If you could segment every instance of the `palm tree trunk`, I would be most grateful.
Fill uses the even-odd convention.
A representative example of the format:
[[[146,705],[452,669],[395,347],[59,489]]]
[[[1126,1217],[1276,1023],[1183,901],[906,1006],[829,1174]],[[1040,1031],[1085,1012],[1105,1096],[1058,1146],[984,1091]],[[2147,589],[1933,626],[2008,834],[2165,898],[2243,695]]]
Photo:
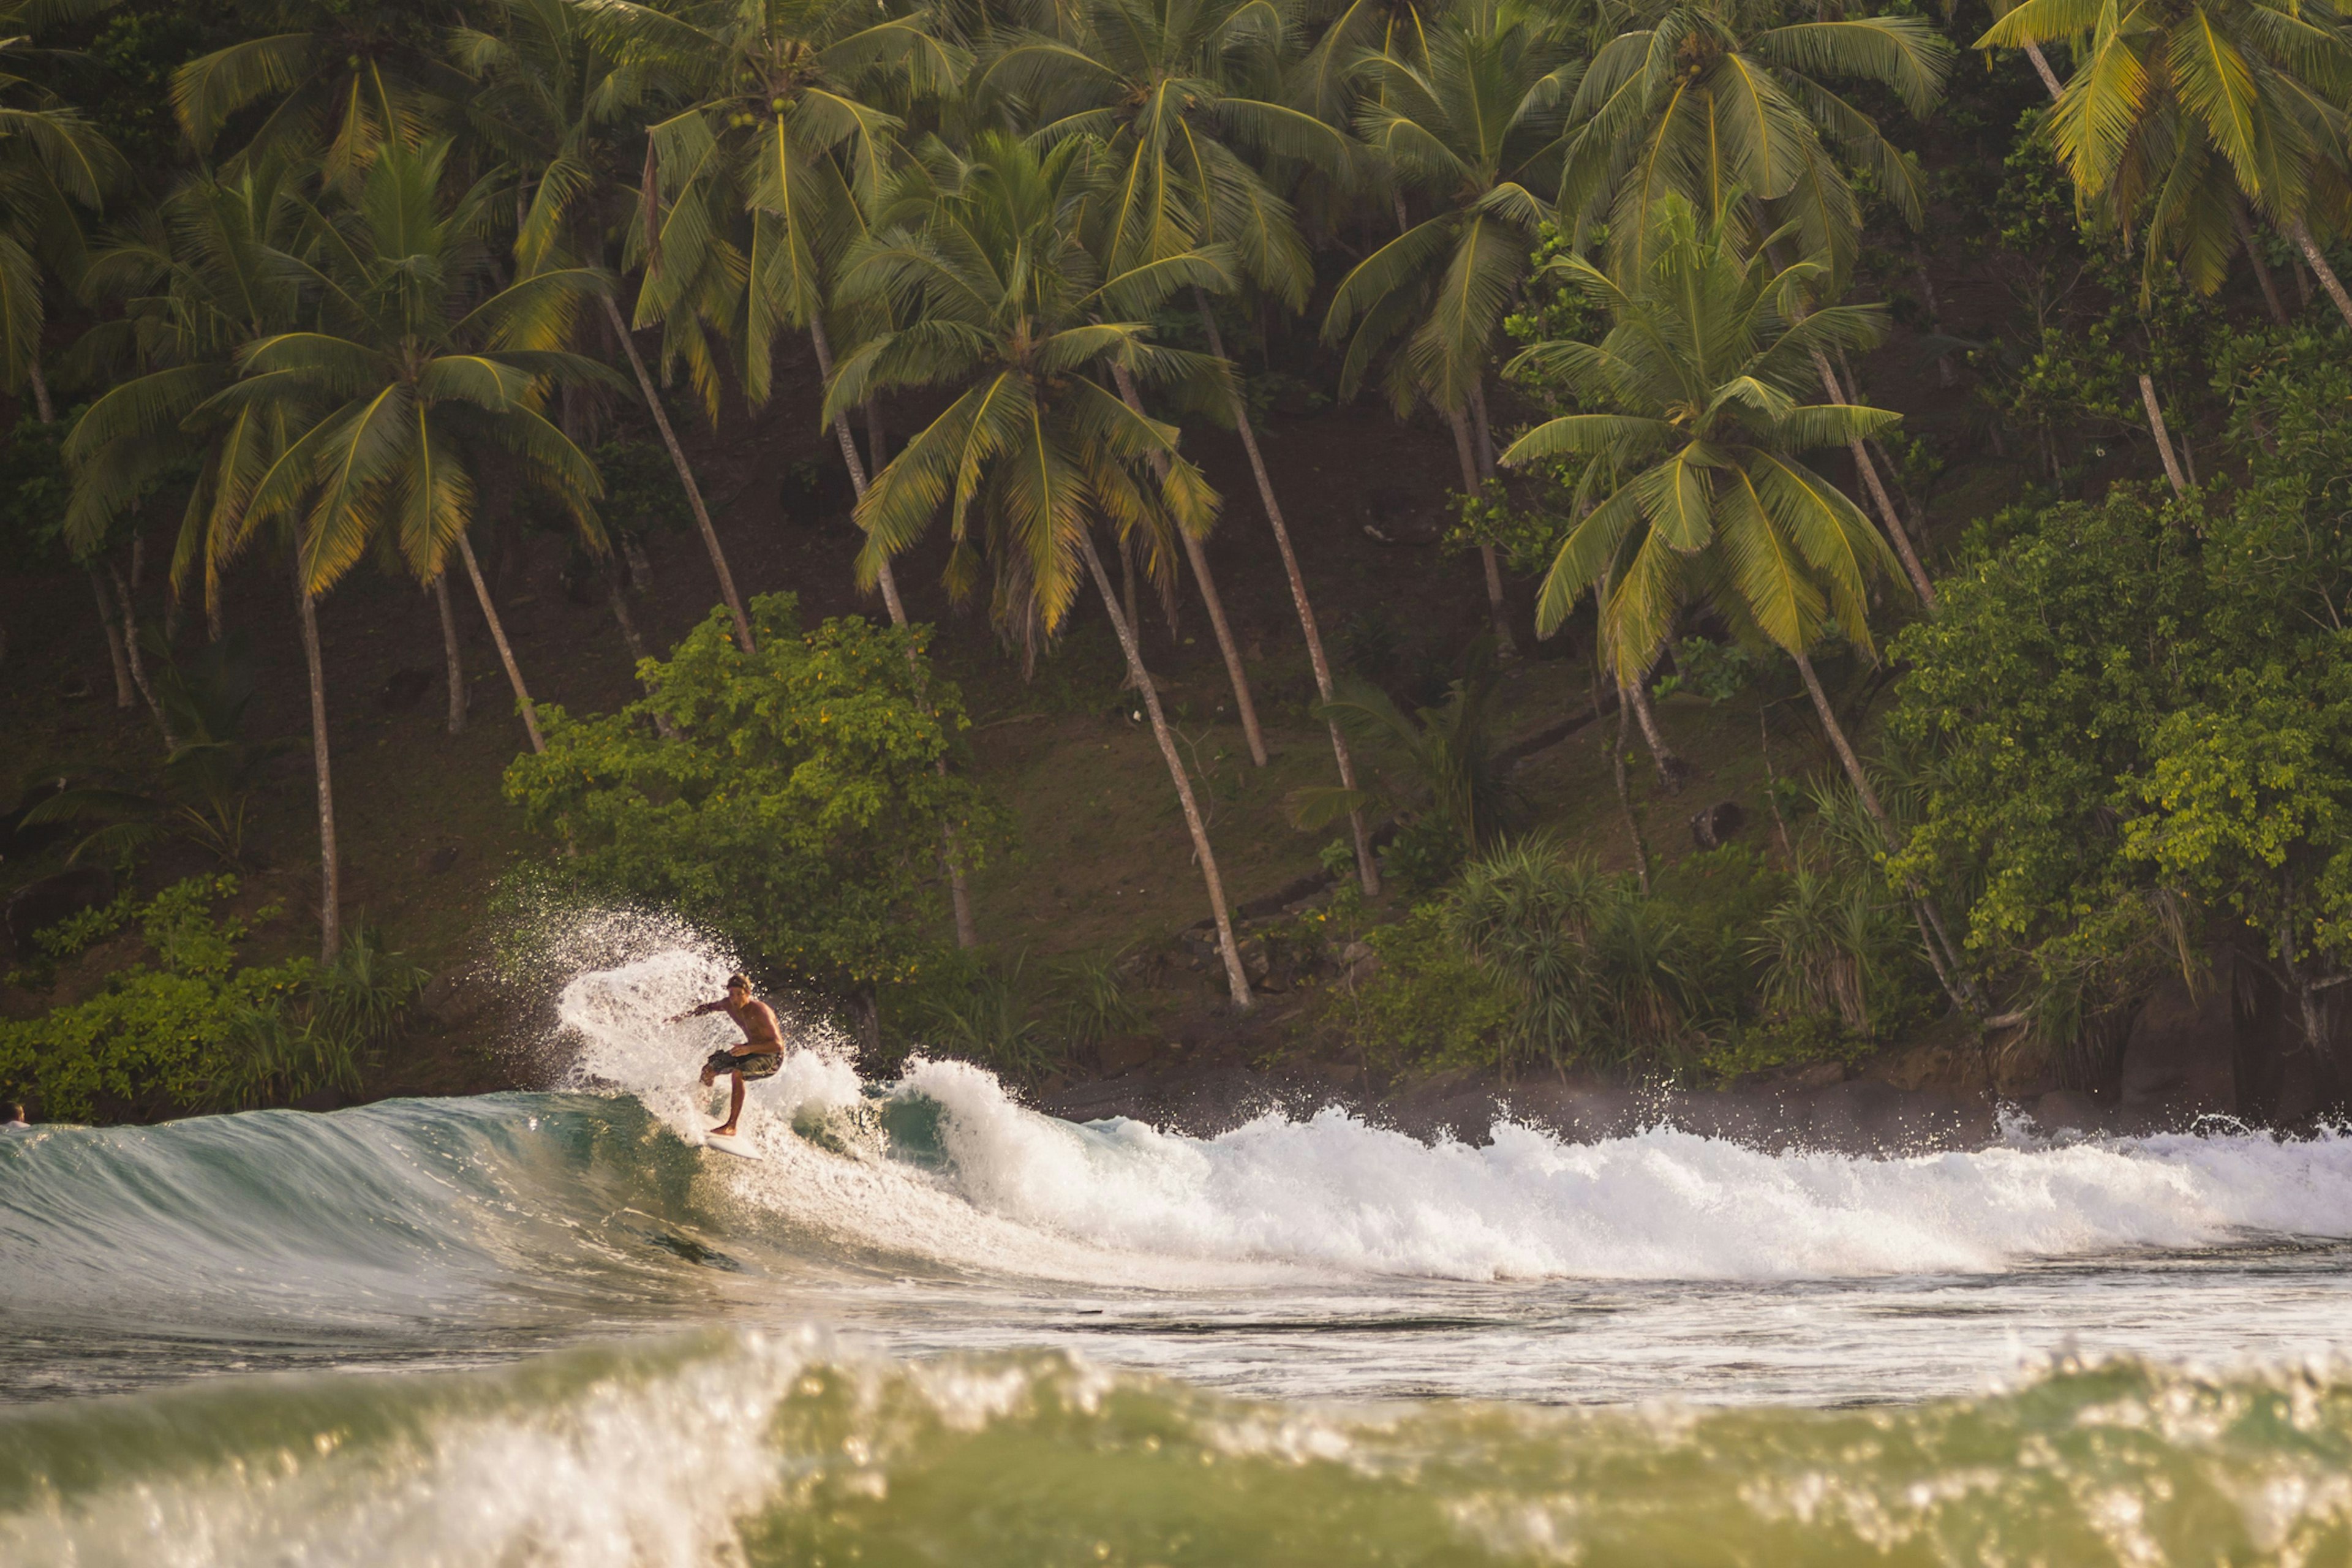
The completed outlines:
[[[135,602],[131,589],[110,559],[107,570],[119,607],[121,640],[131,681],[158,724],[167,752],[177,749],[176,738],[147,674],[135,618]]]
[[[1328,705],[1335,696],[1334,682],[1318,625],[1286,526],[1237,383],[1228,384],[1230,405],[1284,568],[1307,645],[1320,700]],[[1380,896],[1381,881],[1362,810],[1356,809],[1349,816],[1361,889],[1366,898]],[[1342,789],[1353,792],[1357,787],[1351,756],[1338,721],[1328,722]],[[1213,356],[1225,360],[1221,336],[1204,292],[1196,287],[1193,294]]]
[[[1939,607],[1937,595],[1877,470],[1859,437],[1849,442],[1850,452],[1859,476],[1863,478],[1877,507],[1890,540],[1895,543],[1906,572],[1922,603],[1933,613]],[[1816,347],[1811,353],[1826,393],[1833,403],[1843,405],[1850,402],[1824,354]]]
[[[980,945],[965,875],[952,826],[941,820],[942,863],[948,877],[952,914],[960,950],[970,951]],[[867,491],[868,477],[858,458],[845,416],[837,414],[833,425],[857,500],[862,502]],[[902,630],[909,624],[889,561],[883,561],[878,574],[878,584],[892,626]],[[887,458],[879,410],[870,400],[866,406],[871,452],[877,474]],[[820,316],[812,314],[810,331],[821,374],[827,384],[831,378],[832,357]],[[908,660],[915,670],[920,697],[921,668],[910,648]],[[943,757],[934,761],[934,771],[944,778],[948,768]]]
[[[2054,101],[2060,98],[2062,90],[2061,85],[2047,59],[2036,43],[2027,43],[2025,51],[2051,99]]]
[[[681,481],[736,629],[737,644],[746,654],[754,651],[751,627],[696,479],[627,325],[609,295],[600,295],[608,321],[628,359],[645,401]]]
[[[2188,486],[2165,423],[2157,394],[2150,375],[2144,372],[2138,374],[2137,381],[2149,425],[2155,437],[2168,478],[2176,495],[2185,494]]]
[[[115,682],[117,709],[125,710],[132,707],[136,694],[121,632],[105,584],[93,562],[85,562],[109,649]]]
[[[2233,200],[2230,207],[2231,220],[2266,304],[2266,308],[2274,323],[2284,325],[2290,319],[2276,288],[2274,278],[2262,255],[2243,208]]]
[[[1943,331],[1938,298],[1919,244],[1915,237],[1912,247],[1916,277],[1920,288],[1922,299],[1931,328],[1940,335]],[[1958,374],[1951,363],[1949,353],[1937,356],[1936,365],[1939,384],[1947,390],[1956,388],[1958,381]]]
[[[1678,794],[1692,773],[1689,763],[1679,756],[1664,735],[1646,689],[1646,677],[1636,679],[1622,689],[1626,704],[1632,709],[1652,754],[1662,788],[1668,794]]]
[[[1644,897],[1650,895],[1648,850],[1632,799],[1626,756],[1631,742],[1626,720],[1630,705],[1624,687],[1617,687],[1618,710],[1617,738],[1611,751],[1615,790],[1634,855],[1640,889]],[[1596,720],[1601,712],[1601,677],[1603,666],[1611,663],[1597,617],[1591,679],[1591,700]],[[1605,600],[1607,589],[1605,573],[1600,590],[1600,597]]]
[[[1177,792],[1212,906],[1232,1001],[1237,1008],[1249,1008],[1255,1001],[1239,954],[1216,861],[1188,775],[1169,730],[1156,689],[1143,663],[1133,626],[1121,611],[1114,586],[1090,536],[1081,536],[1081,547],[1120,643],[1132,679],[1142,694],[1155,737]]]
[[[1255,766],[1265,767],[1268,757],[1244,662],[1232,633],[1202,542],[1180,527],[1175,530],[1181,541],[1225,665],[1252,761]],[[1113,375],[1123,402],[1140,417],[1145,416],[1130,374],[1123,365],[1113,363]],[[1168,468],[1164,454],[1153,453],[1152,463],[1156,475],[1165,483]]]
[[[37,358],[28,361],[26,368],[26,378],[33,398],[37,419],[44,424],[55,423],[57,416],[54,404]]]
[[[1899,836],[1870,783],[1809,658],[1801,653],[1792,653],[1820,720],[1843,768],[1890,850],[1899,847]],[[1932,928],[1932,937],[1923,931],[1923,950],[1954,1005],[1973,1015],[1980,1013],[1973,987],[1957,974],[1958,953],[1933,898],[1915,887],[1912,890],[1915,908],[1925,925]]]
[[[516,698],[534,753],[543,753],[545,746],[536,718],[535,707],[527,690],[502,626],[467,537],[460,532],[457,543]]]
[[[2312,269],[2348,325],[2352,323],[2352,297],[2348,297],[2345,287],[2327,261],[2303,218],[2298,216],[2290,220],[2288,231]]]
[[[313,757],[319,821],[320,857],[320,963],[332,963],[340,952],[340,877],[339,847],[331,776],[323,667],[315,611],[315,598],[301,584],[298,560],[296,584],[299,624],[308,675]]]
[[[2142,372],[2137,377],[2151,427],[2168,478],[2177,495],[2183,492],[2186,483],[2163,421],[2149,374]],[[2053,102],[2060,99],[2062,88],[2037,45],[2029,44],[2025,47]],[[2348,321],[2352,321],[2352,300],[2339,303]],[[2053,456],[2053,479],[2056,467]],[[2337,297],[2342,300],[2340,287]]]
[[[471,697],[464,675],[459,638],[445,572],[435,576],[431,590],[436,603],[444,646],[447,698],[446,733],[456,736],[464,731]]]
[[[1515,657],[1517,651],[1509,628],[1498,559],[1493,545],[1481,543],[1480,550],[1497,654],[1504,658]],[[1481,493],[1481,479],[1468,421],[1461,410],[1448,410],[1447,418],[1454,433],[1465,497],[1475,498]]]

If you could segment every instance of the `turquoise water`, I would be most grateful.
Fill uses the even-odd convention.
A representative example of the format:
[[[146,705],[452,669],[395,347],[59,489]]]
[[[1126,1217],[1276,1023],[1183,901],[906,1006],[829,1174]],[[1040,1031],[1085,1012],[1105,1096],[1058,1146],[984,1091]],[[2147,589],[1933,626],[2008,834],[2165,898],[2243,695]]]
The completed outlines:
[[[756,1092],[753,1163],[699,1149],[692,1070],[709,1040],[653,1024],[709,979],[681,952],[582,977],[564,1001],[578,1090],[0,1137],[0,1563],[2347,1563],[2352,1547],[2352,1141],[2243,1135],[2083,1142],[2017,1131],[1994,1148],[1909,1159],[1763,1153],[1664,1129],[1589,1146],[1506,1125],[1486,1146],[1427,1146],[1339,1115],[1263,1120],[1214,1141],[1037,1116],[976,1068],[919,1061],[898,1082],[866,1085],[814,1044]]]

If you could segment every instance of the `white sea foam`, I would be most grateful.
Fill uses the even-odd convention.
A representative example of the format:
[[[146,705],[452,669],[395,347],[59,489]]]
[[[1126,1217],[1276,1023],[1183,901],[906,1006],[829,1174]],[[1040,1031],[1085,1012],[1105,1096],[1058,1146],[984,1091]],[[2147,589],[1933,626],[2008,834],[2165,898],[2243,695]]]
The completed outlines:
[[[754,1136],[769,1163],[726,1173],[740,1198],[854,1241],[963,1265],[1108,1283],[1206,1285],[1266,1267],[1474,1280],[1538,1278],[1766,1279],[2000,1270],[2030,1260],[2220,1244],[2258,1234],[2352,1237],[2352,1139],[2282,1140],[2264,1134],[2022,1144],[1895,1159],[1819,1152],[1770,1153],[1663,1128],[1595,1143],[1571,1143],[1537,1127],[1498,1123],[1486,1144],[1425,1143],[1330,1109],[1303,1121],[1270,1114],[1213,1140],[1185,1137],[1125,1120],[1076,1127],[1023,1108],[990,1073],[966,1063],[916,1059],[887,1094],[938,1106],[943,1170],[924,1171],[866,1152],[832,1152],[790,1132],[793,1117],[856,1107],[861,1091],[835,1041],[796,1046],[782,1074],[753,1089]],[[566,993],[565,1016],[592,1043],[583,1069],[634,1088],[666,1119],[687,1127],[694,1064],[719,1036],[643,1026],[711,986],[715,962],[676,952],[580,980]]]

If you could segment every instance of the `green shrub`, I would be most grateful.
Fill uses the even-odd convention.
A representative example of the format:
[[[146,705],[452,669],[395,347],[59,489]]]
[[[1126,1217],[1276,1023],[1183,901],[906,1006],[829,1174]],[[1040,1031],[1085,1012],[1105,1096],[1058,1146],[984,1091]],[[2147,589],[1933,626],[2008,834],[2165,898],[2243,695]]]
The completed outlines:
[[[716,610],[663,660],[641,667],[648,695],[614,714],[574,717],[550,704],[540,709],[548,749],[509,764],[504,788],[533,827],[567,849],[563,870],[592,894],[675,910],[782,982],[849,1001],[909,980],[932,948],[925,931],[944,912],[941,824],[952,825],[966,868],[976,868],[999,834],[1000,816],[950,760],[966,720],[956,688],[930,672],[923,655],[927,628],[877,628],[854,616],[803,628],[790,594],[752,600],[759,653],[740,653],[725,610]],[[655,732],[655,715],[669,722],[674,739]]]
[[[1371,1062],[1387,1068],[1466,1066],[1497,1059],[1512,1016],[1512,999],[1492,977],[1468,958],[1445,930],[1443,907],[1433,903],[1415,908],[1402,921],[1371,929],[1362,938],[1378,961],[1371,973],[1352,986],[1342,984],[1326,991],[1325,1017],[1340,1027]]]
[[[235,955],[254,924],[276,918],[276,906],[266,907],[248,921],[215,917],[215,903],[236,895],[235,877],[182,880],[133,911],[153,963],[134,963],[112,975],[100,994],[24,1022],[0,1022],[0,1089],[36,1103],[48,1121],[86,1121],[110,1107],[183,1110],[239,1108],[297,1098],[329,1085],[356,1091],[367,1052],[391,1033],[423,980],[421,973],[382,952],[369,933],[357,931],[336,963],[324,969],[306,958],[274,966],[236,966]]]

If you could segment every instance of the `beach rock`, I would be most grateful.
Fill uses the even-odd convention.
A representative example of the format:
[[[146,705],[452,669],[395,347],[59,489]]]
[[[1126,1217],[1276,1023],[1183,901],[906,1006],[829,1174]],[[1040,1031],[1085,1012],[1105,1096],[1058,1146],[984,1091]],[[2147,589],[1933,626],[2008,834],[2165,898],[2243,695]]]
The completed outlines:
[[[2137,1124],[2184,1129],[2200,1114],[2236,1114],[2240,1109],[2235,1079],[2236,1023],[2227,984],[2210,981],[2195,995],[2178,973],[2168,974],[2133,1021],[2122,1056],[2118,1090],[2124,1117]]]
[[[1709,806],[1690,817],[1689,826],[1694,842],[1700,850],[1710,850],[1719,847],[1740,831],[1746,823],[1745,812],[1738,803],[1727,800]]]
[[[34,956],[33,934],[84,911],[104,906],[113,900],[116,890],[113,872],[102,866],[82,864],[38,879],[11,894],[5,907],[6,933],[17,955],[27,958]]]
[[[402,710],[415,706],[436,682],[436,672],[428,668],[404,668],[396,671],[386,679],[378,694],[379,706],[386,710]]]
[[[2109,1115],[2093,1098],[2078,1090],[2059,1089],[2042,1094],[2032,1102],[2032,1114],[2038,1128],[2046,1135],[2068,1131],[2096,1133],[2107,1130]]]

